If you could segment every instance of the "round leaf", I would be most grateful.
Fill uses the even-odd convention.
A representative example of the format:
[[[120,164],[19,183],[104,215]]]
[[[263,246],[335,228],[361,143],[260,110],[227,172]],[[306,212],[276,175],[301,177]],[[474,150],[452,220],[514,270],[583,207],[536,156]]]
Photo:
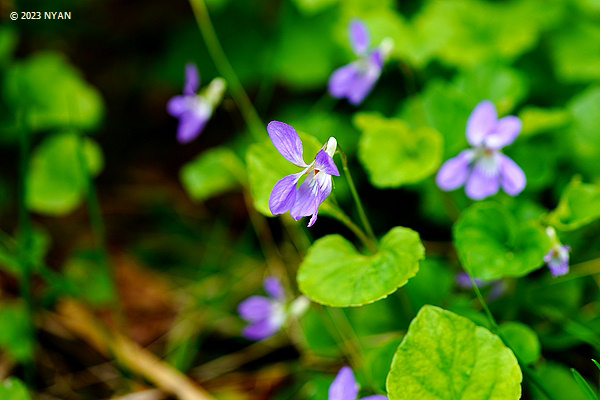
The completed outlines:
[[[419,312],[410,325],[407,333],[394,356],[390,372],[387,378],[387,389],[390,400],[442,400],[450,399],[473,400],[516,400],[520,398],[522,375],[516,359],[511,350],[504,345],[498,337],[485,328],[476,325],[468,319],[437,307],[426,305]]]
[[[541,346],[537,334],[528,326],[519,322],[505,322],[500,327],[500,331],[511,348],[523,363],[530,364],[536,361],[540,357],[541,351]]]
[[[422,127],[412,130],[407,123],[398,119],[388,119],[370,114],[358,114],[355,119],[355,123],[363,132],[359,144],[359,158],[369,173],[371,181],[377,187],[396,187],[403,184],[419,182],[434,173],[440,165],[443,151],[442,135],[430,127]]]
[[[417,233],[407,228],[395,227],[382,238],[378,252],[373,255],[363,255],[357,252],[354,246],[340,235],[328,235],[316,241],[309,250],[299,269],[297,278],[300,290],[312,300],[322,304],[339,307],[357,306],[373,302],[387,296],[404,284],[418,272],[419,260],[424,258],[424,248]]]
[[[548,253],[550,246],[549,240],[542,227],[532,222],[525,222],[518,224],[514,216],[498,203],[489,201],[476,203],[464,211],[453,227],[454,240],[459,258],[464,267],[475,277],[485,280],[493,280],[508,276],[516,277],[523,276],[540,267],[544,264],[544,256]]]

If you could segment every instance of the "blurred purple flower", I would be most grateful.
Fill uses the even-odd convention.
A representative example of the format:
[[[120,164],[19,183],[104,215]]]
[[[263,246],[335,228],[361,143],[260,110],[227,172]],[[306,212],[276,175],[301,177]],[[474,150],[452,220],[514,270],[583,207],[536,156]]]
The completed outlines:
[[[473,278],[476,285],[479,288],[487,287],[491,285],[491,289],[487,295],[487,299],[490,301],[494,301],[503,295],[506,290],[506,285],[504,281],[500,279],[499,280],[485,281],[481,279],[477,278]],[[462,272],[457,274],[455,279],[457,284],[462,288],[467,289],[471,289],[472,285],[470,277],[466,272]]]
[[[274,215],[283,214],[288,211],[295,220],[311,215],[308,227],[312,226],[316,220],[319,207],[331,193],[332,187],[332,175],[339,176],[339,172],[332,158],[338,145],[336,139],[331,137],[316,156],[315,160],[310,164],[306,164],[303,159],[303,148],[301,140],[294,128],[287,124],[277,121],[271,121],[266,128],[275,147],[285,159],[298,166],[304,168],[301,172],[289,175],[280,180],[274,187],[271,193],[269,201],[269,208]],[[306,174],[306,178],[298,189],[297,185],[300,179]]]
[[[330,78],[328,86],[331,96],[335,98],[347,98],[350,103],[354,105],[359,105],[371,91],[381,74],[386,57],[390,50],[391,45],[389,41],[385,41],[377,48],[369,52],[370,39],[368,29],[363,21],[358,19],[354,19],[350,22],[349,31],[349,36],[350,42],[355,53],[360,59],[351,63],[334,71]]]
[[[566,275],[569,271],[569,253],[571,249],[569,246],[562,245],[558,244],[559,245],[554,246],[544,258],[544,260],[548,265],[553,276],[557,277],[558,276]]]
[[[359,388],[359,386],[355,379],[352,369],[346,366],[341,368],[333,382],[329,388],[329,393],[328,400],[357,400]],[[374,395],[363,398],[362,400],[388,400],[388,397],[381,395]]]
[[[465,190],[468,197],[474,200],[479,200],[496,194],[501,187],[507,193],[512,196],[516,196],[525,188],[526,178],[521,168],[511,159],[501,152],[502,148],[512,143],[520,133],[522,126],[520,119],[514,116],[509,116],[498,119],[496,108],[491,101],[482,101],[476,107],[470,116],[467,125],[467,139],[474,148],[462,151],[459,155],[447,161],[439,170],[436,179],[439,188],[446,191],[454,190],[466,184]]]
[[[264,289],[270,297],[260,296],[252,296],[242,302],[238,307],[238,312],[242,318],[250,323],[243,331],[243,336],[251,340],[261,340],[270,337],[280,330],[290,315],[300,316],[307,309],[309,302],[307,298],[303,296],[298,297],[287,307],[286,297],[281,282],[276,277],[267,277],[264,282]]]
[[[225,87],[225,81],[221,78],[215,78],[202,93],[196,94],[200,83],[199,74],[197,68],[194,64],[190,63],[186,65],[186,79],[183,91],[183,95],[174,97],[170,99],[167,105],[167,111],[173,116],[179,118],[179,124],[177,134],[177,138],[180,143],[186,143],[195,139],[202,131],[207,122],[210,118],[217,104],[221,101]]]

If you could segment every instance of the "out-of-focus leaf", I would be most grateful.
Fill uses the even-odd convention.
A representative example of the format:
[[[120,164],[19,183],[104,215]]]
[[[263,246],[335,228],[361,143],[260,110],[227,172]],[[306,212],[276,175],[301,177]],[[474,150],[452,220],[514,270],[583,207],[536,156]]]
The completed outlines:
[[[408,331],[394,356],[387,380],[387,389],[390,400],[417,399],[430,400],[459,398],[465,400],[483,400],[490,399],[516,400],[520,398],[522,375],[517,361],[512,351],[503,344],[501,339],[483,327],[477,326],[468,319],[437,307],[425,305],[410,324]]]
[[[29,264],[37,270],[44,263],[44,259],[50,247],[50,243],[51,239],[49,234],[43,229],[36,227],[32,231],[30,247],[27,255]],[[19,243],[11,238],[5,237],[0,243],[0,267],[14,274],[20,275],[22,269],[19,251]]]
[[[589,400],[581,391],[569,371],[565,366],[555,363],[549,362],[541,367],[538,371],[539,377],[550,392],[558,399],[581,400]],[[531,385],[531,390],[534,400],[546,400],[547,398],[544,394],[539,391],[535,385]]]
[[[527,179],[526,191],[534,191],[553,185],[555,181],[559,152],[556,142],[546,137],[540,136],[535,137],[519,139],[516,144],[507,149],[506,154],[521,167]]]
[[[532,135],[561,128],[568,124],[570,117],[569,112],[563,109],[546,109],[533,106],[527,106],[518,114],[523,124],[522,135]]]
[[[535,331],[528,326],[519,322],[506,322],[500,325],[500,332],[507,341],[510,347],[519,359],[526,364],[531,364],[539,359],[541,352],[541,346],[539,340]]]
[[[11,355],[15,359],[20,362],[25,362],[32,359],[34,350],[34,345],[32,331],[32,320],[24,303],[19,303],[9,304],[5,303],[0,306],[0,326],[4,327],[0,331],[0,347]]]
[[[589,400],[598,400],[598,398],[592,389],[587,382],[581,375],[578,371],[573,368],[571,368],[571,370],[572,374],[582,393],[584,393],[588,399]]]
[[[457,252],[463,266],[474,277],[486,280],[493,280],[508,276],[520,277],[540,267],[544,264],[544,257],[550,249],[550,242],[543,228],[535,223],[518,223],[513,216],[500,204],[490,201],[475,203],[463,212],[453,227],[453,235]]]
[[[324,312],[319,313],[315,308],[309,308],[305,314],[301,317],[301,325],[305,340],[308,347],[307,350],[314,353],[319,356],[326,357],[339,357],[340,351],[336,338],[332,337],[330,330],[336,331],[332,321]],[[325,324],[330,324],[329,328]]]
[[[419,272],[415,277],[411,279],[404,289],[409,297],[412,306],[415,310],[421,308],[424,304],[441,305],[445,297],[449,295],[454,283],[454,276],[449,266],[440,259],[435,259],[429,258],[420,262]]]
[[[233,151],[225,147],[218,147],[207,151],[201,154],[189,163],[183,166],[180,173],[180,178],[185,189],[192,199],[202,201],[208,198],[219,195],[236,187],[245,180],[245,173],[243,164],[238,158]]]
[[[52,215],[64,215],[74,210],[80,203],[87,190],[87,181],[86,172],[82,166],[82,159],[87,162],[87,172],[92,176],[98,175],[103,166],[102,152],[99,146],[89,138],[82,138],[72,132],[53,135],[45,139],[34,152],[30,161],[27,178],[27,205],[31,210],[41,213]],[[79,153],[80,149],[84,153],[82,158]]]
[[[17,378],[13,377],[9,377],[0,384],[0,398],[4,400],[31,400],[31,397],[28,391],[26,386]]]
[[[440,165],[443,147],[443,139],[439,132],[429,127],[423,127],[412,130],[407,123],[398,119],[387,119],[375,114],[360,113],[355,116],[354,123],[363,132],[359,144],[359,158],[369,173],[370,179],[375,186],[383,188],[400,186],[404,184],[419,182],[434,173]]]
[[[12,56],[12,54],[17,42],[17,35],[14,29],[6,25],[1,27],[0,28],[0,68],[6,65]]]
[[[307,15],[315,14],[325,9],[326,9],[339,2],[339,0],[293,0],[297,7],[301,11]]]
[[[312,300],[322,304],[338,307],[358,306],[376,301],[387,296],[404,284],[417,273],[420,259],[424,258],[424,248],[417,233],[407,228],[395,227],[381,239],[378,252],[373,255],[363,255],[357,252],[354,246],[340,235],[328,235],[316,241],[310,248],[300,266],[297,277],[300,290]]]
[[[92,305],[97,306],[105,306],[110,304],[115,298],[115,290],[110,272],[97,253],[93,252],[82,252],[69,259],[64,266],[64,273],[67,279],[76,289],[75,295],[81,298]]]
[[[558,205],[549,215],[549,219],[558,229],[566,231],[577,229],[599,218],[600,218],[600,185],[592,184],[582,183],[580,177],[574,177],[563,191]]]
[[[567,138],[571,140],[573,154],[571,155],[574,162],[577,166],[583,170],[596,175],[600,175],[600,164],[597,159],[600,159],[600,136],[598,133],[598,126],[600,126],[600,87],[596,86],[588,89],[575,96],[568,104],[568,108],[572,115],[572,123],[566,132]]]
[[[26,128],[34,131],[55,128],[75,127],[87,130],[96,128],[101,121],[104,111],[104,106],[102,98],[99,92],[85,81],[77,70],[66,62],[60,55],[52,53],[44,53],[36,55],[25,61],[13,64],[7,71],[4,83],[4,92],[7,103],[17,112],[23,112],[26,118],[25,124]]]
[[[596,23],[586,21],[581,18],[573,18],[569,24],[565,24],[562,28],[553,33],[550,40],[554,65],[557,75],[563,80],[569,82],[578,82],[596,80],[600,79],[600,49],[596,44],[600,39],[600,26]]]
[[[301,168],[294,165],[285,159],[276,149],[270,139],[268,139],[261,143],[252,144],[249,148],[246,154],[246,162],[250,186],[253,197],[255,207],[258,211],[267,216],[272,216],[268,205],[271,192],[278,181],[290,174],[301,172]],[[303,153],[305,162],[311,163],[322,146],[314,137],[304,134],[300,134],[304,151]]]
[[[365,359],[366,369],[371,375],[371,380],[377,384],[378,389],[385,392],[386,388],[386,378],[389,373],[393,357],[397,349],[401,342],[401,339],[393,339],[368,352],[367,353]]]

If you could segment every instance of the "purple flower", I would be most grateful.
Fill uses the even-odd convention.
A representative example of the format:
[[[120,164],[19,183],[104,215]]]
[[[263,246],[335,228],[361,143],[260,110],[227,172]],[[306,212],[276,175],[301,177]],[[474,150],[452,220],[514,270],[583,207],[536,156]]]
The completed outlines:
[[[275,334],[284,324],[290,315],[300,316],[307,309],[309,302],[306,297],[301,296],[294,300],[288,308],[284,291],[280,281],[274,277],[267,277],[264,282],[264,289],[270,297],[258,296],[252,296],[242,302],[238,307],[238,312],[242,318],[250,323],[243,331],[243,336],[251,340],[259,340],[267,338]]]
[[[271,193],[269,201],[269,208],[274,215],[283,214],[290,210],[291,217],[297,220],[305,216],[311,216],[308,227],[312,226],[316,221],[319,207],[331,193],[332,187],[332,175],[339,176],[339,172],[332,158],[337,146],[336,138],[330,137],[328,141],[318,153],[314,161],[310,164],[306,164],[303,159],[303,149],[301,140],[294,128],[287,124],[277,121],[271,121],[266,128],[275,147],[285,159],[304,169],[298,173],[289,175],[277,182]],[[307,176],[301,185],[297,187],[299,181],[303,176]]]
[[[186,65],[186,80],[184,86],[183,95],[174,97],[170,99],[167,105],[168,112],[173,116],[179,118],[179,124],[177,134],[177,138],[180,143],[186,143],[191,141],[199,135],[210,118],[217,104],[221,101],[225,87],[225,81],[221,78],[217,78],[213,79],[206,89],[200,93],[196,94],[200,81],[199,74],[196,66],[190,63]]]
[[[350,103],[354,105],[359,105],[370,92],[380,76],[383,68],[384,63],[391,46],[390,42],[384,40],[380,46],[372,51],[369,50],[370,40],[368,30],[364,22],[358,19],[351,20],[349,28],[349,36],[350,42],[355,53],[359,58],[358,60],[338,69],[331,75],[328,86],[331,96],[335,98],[347,98]]]
[[[479,288],[486,287],[492,285],[492,286],[487,296],[488,301],[493,301],[497,299],[503,295],[506,290],[506,285],[504,281],[500,279],[500,280],[485,281],[481,279],[477,278],[473,278],[475,285]],[[471,289],[472,285],[470,275],[464,272],[457,274],[455,281],[459,287],[466,289]]]
[[[557,277],[558,276],[566,275],[569,271],[569,253],[571,249],[569,246],[561,245],[559,244],[554,246],[544,258],[544,260],[548,265],[553,276]]]
[[[465,190],[468,197],[474,200],[479,200],[496,194],[501,187],[507,193],[512,196],[516,196],[525,188],[526,178],[521,168],[512,160],[501,152],[502,148],[514,142],[521,130],[522,125],[520,119],[514,116],[509,116],[498,119],[496,108],[491,101],[482,101],[476,107],[470,116],[467,125],[467,139],[474,148],[462,151],[459,155],[447,161],[439,170],[436,179],[438,187],[443,190],[448,191],[456,189],[466,184]]]
[[[359,386],[355,379],[352,369],[346,366],[341,368],[333,382],[329,388],[329,393],[328,400],[356,400],[358,396]],[[363,398],[362,400],[388,400],[388,397],[381,395],[375,395]]]

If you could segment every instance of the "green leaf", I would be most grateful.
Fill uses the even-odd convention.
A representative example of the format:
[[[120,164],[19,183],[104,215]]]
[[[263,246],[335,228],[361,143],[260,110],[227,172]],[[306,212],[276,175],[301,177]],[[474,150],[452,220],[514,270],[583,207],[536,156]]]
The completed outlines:
[[[581,375],[578,371],[571,367],[571,371],[576,382],[581,390],[586,396],[589,400],[598,400],[598,398],[592,389],[587,382]]]
[[[301,168],[296,166],[285,159],[276,149],[270,139],[263,141],[265,142],[252,144],[249,148],[246,154],[246,162],[248,173],[248,177],[255,207],[258,211],[267,216],[272,216],[268,205],[271,192],[277,182],[290,174],[301,172]],[[304,160],[311,163],[322,146],[313,136],[300,133],[304,151]]]
[[[599,370],[600,368],[600,362],[599,364],[596,360],[592,359],[592,360],[597,367]]]
[[[317,356],[335,358],[340,356],[340,349],[336,340],[329,331],[337,332],[330,318],[324,314],[322,310],[315,307],[310,307],[301,319],[301,326],[305,341],[307,350],[317,355]]]
[[[4,25],[6,26],[0,27],[0,67],[4,67],[9,61],[12,57],[12,54],[17,43],[17,34],[15,30],[11,27]]]
[[[26,386],[17,378],[13,377],[9,377],[0,384],[0,398],[4,400],[31,400],[31,397],[28,391]]]
[[[32,232],[30,247],[28,253],[29,263],[38,271],[43,264],[45,257],[50,247],[50,243],[51,239],[49,234],[41,228],[35,227]],[[4,237],[0,245],[0,268],[5,269],[11,273],[20,275],[22,269],[19,251],[19,243],[11,237]]]
[[[87,190],[87,180],[84,168],[81,164],[81,158],[79,151],[82,147],[83,157],[87,163],[87,170],[92,176],[96,176],[102,168],[103,161],[101,149],[96,143],[87,138],[81,138],[75,133],[70,132],[51,136],[45,139],[34,152],[30,161],[27,177],[27,205],[32,211],[52,215],[64,215],[74,210],[81,202],[83,197]]]
[[[560,364],[549,362],[541,367],[538,371],[539,377],[551,393],[558,399],[581,400],[589,400],[581,391],[566,367]],[[531,385],[532,396],[534,400],[547,400],[547,397],[539,391],[535,385]]]
[[[549,220],[557,229],[565,231],[575,230],[600,218],[600,185],[583,183],[579,177],[574,177],[564,190],[557,206],[548,216]]]
[[[243,164],[231,150],[225,147],[217,147],[204,152],[182,168],[180,172],[180,178],[186,191],[192,199],[202,201],[214,196],[219,195],[236,187],[243,182],[245,173]]]
[[[417,233],[407,228],[395,227],[381,239],[377,253],[373,255],[363,255],[357,252],[354,246],[340,235],[328,235],[316,241],[309,249],[305,258],[300,266],[297,277],[300,290],[312,300],[325,305],[340,307],[357,306],[373,302],[387,296],[404,284],[418,272],[419,260],[424,258],[424,248]]]
[[[27,128],[35,131],[56,128],[75,127],[88,130],[97,127],[102,118],[104,110],[103,100],[99,92],[83,80],[80,73],[65,61],[62,56],[52,53],[44,53],[33,56],[26,61],[15,64],[8,69],[4,87],[7,102],[17,110],[25,110]]]
[[[0,309],[0,326],[4,327],[0,331],[0,347],[11,355],[15,359],[20,362],[25,362],[29,361],[33,358],[34,348],[34,344],[32,332],[32,320],[24,303],[20,302],[11,304],[5,303],[1,304]]]
[[[401,339],[393,339],[366,353],[365,362],[366,366],[365,370],[369,372],[371,376],[371,381],[376,382],[377,388],[382,391],[386,391],[386,379],[389,372],[393,357],[397,349],[401,342]]]
[[[583,82],[593,80],[598,80],[600,77],[600,50],[596,44],[600,39],[600,28],[596,22],[589,22],[581,18],[572,18],[572,21],[554,32],[551,36],[550,41],[551,55],[553,58],[553,65],[559,78],[568,82]]]
[[[531,106],[525,106],[518,115],[523,124],[522,135],[532,135],[561,128],[568,124],[570,120],[570,116],[569,112],[563,109],[556,108],[554,109],[548,109]]]
[[[493,280],[508,276],[517,277],[523,276],[540,267],[544,264],[544,257],[550,249],[550,242],[543,228],[533,222],[518,223],[512,214],[501,205],[491,201],[487,201],[474,204],[463,212],[453,227],[453,233],[454,241],[460,261],[467,271],[475,277],[485,280]]]
[[[572,151],[571,158],[578,167],[583,170],[596,175],[600,175],[600,163],[597,162],[600,157],[600,135],[598,135],[598,126],[600,126],[600,87],[595,86],[580,93],[569,102],[568,108],[572,115],[572,123],[565,133],[567,138],[571,141]]]
[[[528,326],[519,322],[505,322],[500,327],[500,331],[512,350],[521,361],[526,364],[531,364],[538,360],[541,354],[541,346],[536,333]]]
[[[297,7],[301,11],[307,15],[311,15],[320,12],[325,9],[326,9],[339,2],[339,0],[293,0]]]
[[[468,319],[437,307],[425,305],[410,324],[408,331],[394,356],[390,372],[387,378],[387,389],[390,400],[444,400],[448,399],[477,400],[500,399],[505,400],[520,399],[522,375],[517,361],[511,350],[504,345],[501,339],[485,328],[476,325]]]
[[[369,173],[371,182],[378,187],[397,187],[404,184],[420,182],[435,172],[441,163],[443,147],[443,140],[440,133],[430,127],[422,127],[412,130],[406,122],[398,119],[387,119],[374,114],[358,113],[354,120],[356,126],[363,131],[359,144],[358,157]]]
[[[74,295],[95,306],[103,306],[111,304],[115,298],[115,289],[113,285],[113,280],[110,272],[99,254],[91,251],[78,253],[68,260],[64,267],[64,273],[69,283],[72,283],[77,292]]]

